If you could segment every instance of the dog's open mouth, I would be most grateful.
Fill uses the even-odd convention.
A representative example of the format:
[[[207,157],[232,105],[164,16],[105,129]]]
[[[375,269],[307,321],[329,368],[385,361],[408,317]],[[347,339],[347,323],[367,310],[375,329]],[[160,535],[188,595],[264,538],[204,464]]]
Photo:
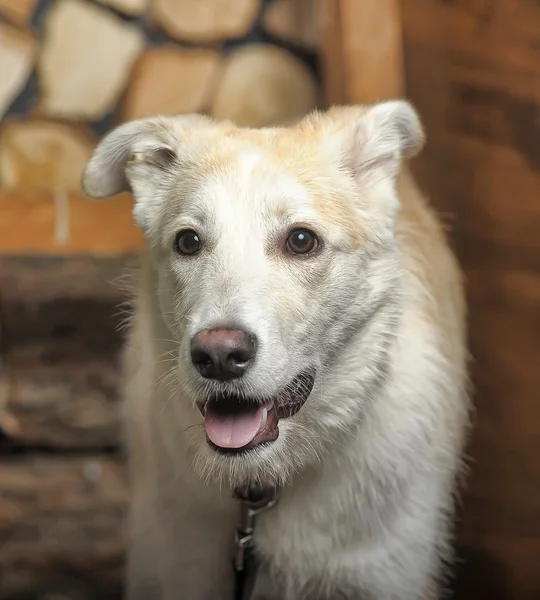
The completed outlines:
[[[221,395],[210,398],[201,410],[205,418],[205,426],[208,443],[217,450],[228,452],[237,452],[247,450],[263,444],[275,441],[279,435],[279,420],[291,417],[299,411],[309,396],[313,388],[315,377],[315,370],[310,370],[299,375],[281,392],[273,399],[263,403],[254,399],[242,399],[238,397],[229,395]]]

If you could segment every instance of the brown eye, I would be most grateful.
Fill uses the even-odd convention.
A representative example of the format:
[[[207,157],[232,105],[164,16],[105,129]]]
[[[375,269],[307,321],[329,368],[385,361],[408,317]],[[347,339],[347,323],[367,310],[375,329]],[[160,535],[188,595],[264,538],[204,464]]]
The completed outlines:
[[[300,229],[296,229],[291,232],[286,243],[286,250],[291,254],[300,255],[304,255],[312,253],[318,248],[319,244],[318,238],[314,233],[307,229],[302,228]]]
[[[190,256],[196,254],[200,249],[202,244],[199,236],[194,230],[185,230],[178,233],[175,239],[175,244],[174,244],[176,252],[183,255]]]

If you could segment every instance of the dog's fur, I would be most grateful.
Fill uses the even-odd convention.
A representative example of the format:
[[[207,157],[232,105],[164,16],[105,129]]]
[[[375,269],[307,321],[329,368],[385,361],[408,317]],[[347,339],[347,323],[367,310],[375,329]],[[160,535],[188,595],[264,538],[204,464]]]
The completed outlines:
[[[284,600],[419,600],[430,586],[438,585],[447,555],[453,494],[468,417],[465,311],[460,274],[441,227],[402,162],[420,150],[424,138],[417,114],[406,101],[391,101],[367,107],[338,107],[311,115],[290,128],[247,129],[196,115],[141,120],[124,124],[104,138],[88,164],[82,183],[87,195],[101,198],[131,189],[135,198],[134,216],[147,238],[148,250],[138,282],[126,354],[125,416],[133,490],[128,585],[130,600],[150,597],[154,584],[164,600],[230,600],[232,596],[231,557],[239,507],[231,497],[233,486],[263,478],[281,486],[280,504],[259,518],[254,544],[262,566],[251,599]],[[278,441],[241,455],[220,455],[207,444],[201,414],[194,404],[219,388],[252,397],[270,397],[306,367],[317,367],[315,386],[303,408],[292,418],[281,421]],[[224,384],[202,379],[189,360],[190,339],[197,331],[230,321],[256,333],[259,343],[256,365],[243,377]],[[283,250],[285,236],[297,223],[313,229],[321,239],[322,251],[311,257],[288,256]],[[172,251],[176,232],[186,227],[198,229],[207,244],[198,257],[180,257]]]

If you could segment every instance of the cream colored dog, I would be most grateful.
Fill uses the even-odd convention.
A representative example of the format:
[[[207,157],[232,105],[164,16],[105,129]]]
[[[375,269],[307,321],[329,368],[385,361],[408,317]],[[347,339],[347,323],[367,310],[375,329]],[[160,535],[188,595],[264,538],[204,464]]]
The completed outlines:
[[[133,490],[128,585],[129,600],[158,597],[168,600],[231,600],[233,580],[231,561],[239,504],[230,496],[235,485],[264,480],[280,486],[280,502],[258,519],[254,548],[261,563],[251,600],[418,600],[439,584],[447,556],[453,495],[467,423],[465,312],[460,274],[438,222],[401,162],[421,149],[424,135],[417,115],[408,102],[392,101],[366,107],[345,107],[311,115],[290,128],[244,129],[196,115],[141,120],[123,124],[104,138],[87,166],[82,185],[89,196],[103,198],[130,189],[135,197],[134,217],[148,240],[148,250],[137,286],[126,357],[125,415]]]

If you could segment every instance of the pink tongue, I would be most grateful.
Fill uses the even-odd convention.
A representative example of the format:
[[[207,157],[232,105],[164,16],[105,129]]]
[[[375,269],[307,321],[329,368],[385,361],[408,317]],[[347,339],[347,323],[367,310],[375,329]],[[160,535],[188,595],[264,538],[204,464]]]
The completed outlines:
[[[253,411],[245,412],[233,415],[224,415],[214,412],[211,406],[207,406],[205,417],[205,426],[208,437],[216,446],[224,448],[240,448],[246,445],[253,440],[259,431],[262,424],[264,406]]]

